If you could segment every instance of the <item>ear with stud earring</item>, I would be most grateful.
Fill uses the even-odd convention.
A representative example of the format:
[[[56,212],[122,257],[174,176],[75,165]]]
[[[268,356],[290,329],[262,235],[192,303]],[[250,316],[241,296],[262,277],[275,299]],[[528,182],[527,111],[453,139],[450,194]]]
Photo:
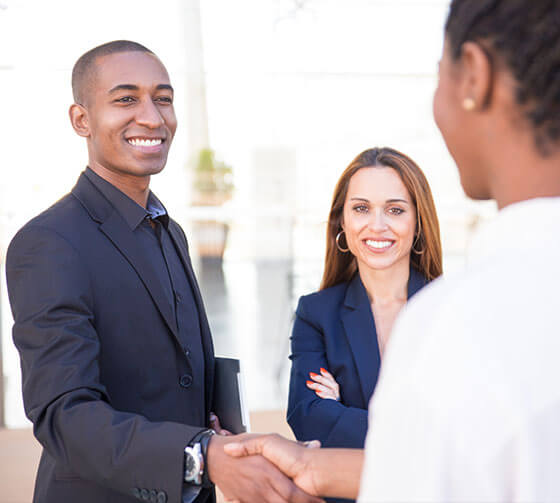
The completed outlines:
[[[464,99],[462,103],[462,106],[465,111],[472,111],[476,107],[476,103],[474,99],[470,97],[468,97]]]

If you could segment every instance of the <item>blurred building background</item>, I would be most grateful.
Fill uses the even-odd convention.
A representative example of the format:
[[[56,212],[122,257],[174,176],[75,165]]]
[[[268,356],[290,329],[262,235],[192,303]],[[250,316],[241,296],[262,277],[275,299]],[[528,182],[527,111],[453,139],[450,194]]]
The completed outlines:
[[[431,116],[432,97],[436,84],[447,0],[162,0],[156,3],[143,0],[99,0],[92,2],[72,0],[0,0],[0,125],[2,178],[0,183],[1,341],[0,378],[0,423],[12,428],[27,426],[21,403],[19,360],[11,339],[12,320],[7,299],[4,269],[6,248],[17,228],[70,190],[87,162],[85,142],[73,133],[66,112],[71,101],[70,76],[73,63],[87,49],[113,39],[132,39],[156,51],[168,69],[176,92],[175,108],[180,122],[165,172],[152,179],[152,188],[187,232],[213,331],[217,354],[241,358],[251,410],[284,409],[287,399],[289,335],[297,297],[318,288],[322,271],[326,221],[333,188],[340,173],[359,152],[373,146],[392,146],[411,156],[423,168],[432,187],[442,227],[445,272],[460,266],[473,227],[495,211],[493,204],[476,204],[463,197],[454,163],[447,152]],[[201,149],[211,149],[228,185],[227,194],[205,201],[198,181]],[[228,234],[222,259],[219,251],[219,236]],[[212,230],[200,222],[219,222]]]

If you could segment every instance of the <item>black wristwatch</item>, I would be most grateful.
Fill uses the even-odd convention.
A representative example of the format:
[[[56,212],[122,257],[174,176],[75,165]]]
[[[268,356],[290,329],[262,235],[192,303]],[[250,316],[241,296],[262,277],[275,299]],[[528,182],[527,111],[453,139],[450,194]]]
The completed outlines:
[[[208,444],[211,436],[216,435],[215,431],[211,429],[207,429],[202,431],[195,436],[190,443],[184,450],[184,464],[185,462],[184,478],[185,482],[196,485],[200,485],[203,487],[211,487],[212,483],[208,476],[207,465],[206,461]]]

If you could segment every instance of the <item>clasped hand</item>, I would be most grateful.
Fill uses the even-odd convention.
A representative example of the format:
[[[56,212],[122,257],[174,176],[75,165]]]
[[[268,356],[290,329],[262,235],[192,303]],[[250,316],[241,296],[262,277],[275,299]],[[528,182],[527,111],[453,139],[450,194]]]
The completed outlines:
[[[277,435],[242,434],[227,436],[216,435],[211,438],[208,448],[207,460],[209,477],[221,490],[227,501],[244,502],[262,502],[279,503],[283,502],[304,503],[319,503],[324,501],[317,497],[313,481],[304,471],[305,459],[300,456],[299,448],[305,452],[305,448],[293,442],[288,441]]]
[[[209,450],[209,474],[211,479],[222,491],[228,501],[242,502],[259,501],[286,501],[319,503],[318,490],[308,465],[308,460],[305,455],[306,447],[320,447],[320,443],[315,441],[304,444],[293,442],[275,434],[266,435],[250,434],[244,434],[230,437],[213,437]],[[241,474],[226,473],[221,465],[215,472],[211,466],[212,456],[222,456],[229,458],[231,462],[244,463],[245,468]],[[246,482],[254,486],[249,490],[240,487]],[[222,453],[217,452],[220,445]],[[234,475],[234,479],[229,478]]]

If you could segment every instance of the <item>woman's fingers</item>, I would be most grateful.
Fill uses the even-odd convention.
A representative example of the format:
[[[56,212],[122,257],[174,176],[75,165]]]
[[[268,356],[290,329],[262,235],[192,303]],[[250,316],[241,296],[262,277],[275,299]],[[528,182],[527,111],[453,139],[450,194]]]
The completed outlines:
[[[312,380],[306,382],[308,388],[313,389],[320,398],[328,398],[336,400],[339,400],[339,388],[338,384],[332,375],[325,369],[320,369],[321,375],[310,371],[309,375]]]
[[[330,386],[326,386],[321,384],[310,381],[307,381],[307,386],[314,391],[319,397],[324,398],[329,398],[333,399],[338,400],[338,390],[334,389]]]
[[[332,387],[336,382],[332,376],[328,377],[313,372],[309,372],[309,375],[312,380],[321,384]]]

